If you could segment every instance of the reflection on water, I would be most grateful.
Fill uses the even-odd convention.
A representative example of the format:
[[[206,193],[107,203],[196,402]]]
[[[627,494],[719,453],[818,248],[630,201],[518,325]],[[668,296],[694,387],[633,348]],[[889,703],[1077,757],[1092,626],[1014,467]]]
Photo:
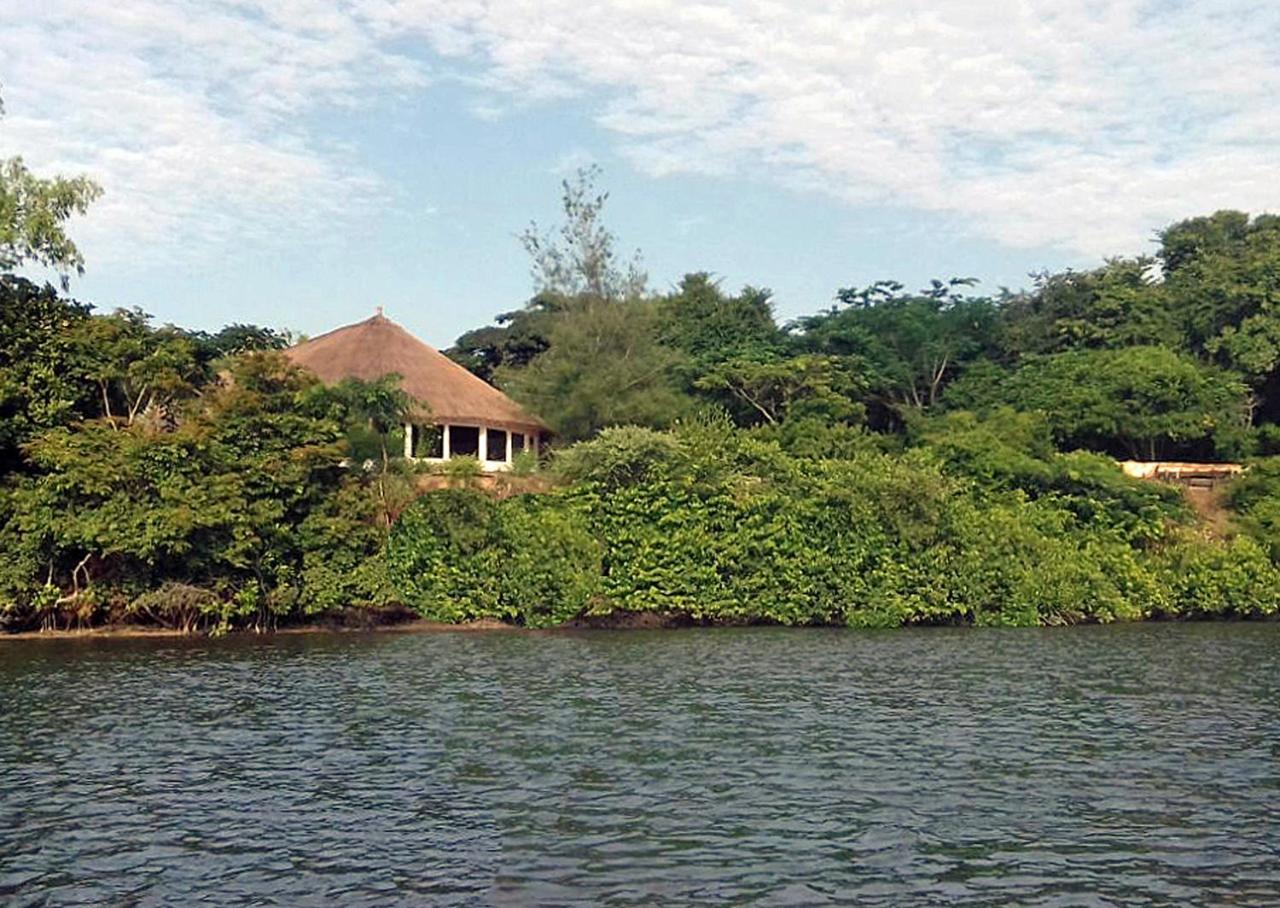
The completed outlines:
[[[760,629],[542,634],[315,636],[220,640],[0,641],[0,902],[19,904],[188,904],[281,905],[757,902],[763,904],[1280,904],[1280,625],[1216,624],[1001,631],[931,630],[878,633]]]

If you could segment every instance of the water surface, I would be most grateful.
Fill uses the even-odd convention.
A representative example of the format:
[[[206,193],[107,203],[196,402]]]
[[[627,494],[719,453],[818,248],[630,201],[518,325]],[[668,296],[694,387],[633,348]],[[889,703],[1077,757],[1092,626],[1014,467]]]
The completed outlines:
[[[878,633],[765,629],[540,634],[323,635],[207,640],[0,641],[0,903],[21,905],[622,904],[660,904],[1276,905],[1280,897],[1280,624],[1170,624],[1045,630],[927,630]]]

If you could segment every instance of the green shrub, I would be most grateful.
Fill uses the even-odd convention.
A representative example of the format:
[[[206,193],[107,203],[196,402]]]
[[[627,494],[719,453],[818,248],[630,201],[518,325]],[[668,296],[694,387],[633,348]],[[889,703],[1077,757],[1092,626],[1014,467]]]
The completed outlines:
[[[1168,614],[1190,617],[1237,615],[1267,616],[1275,614],[1280,606],[1280,575],[1263,548],[1251,538],[1241,537],[1225,543],[1196,539],[1183,541],[1161,553],[1162,582],[1169,592]]]
[[[453,622],[486,617],[511,617],[501,609],[501,555],[496,503],[475,490],[445,489],[422,496],[402,513],[387,543],[387,561],[391,578],[406,604],[430,620]]]
[[[590,534],[582,517],[561,499],[554,496],[519,496],[502,502],[499,507],[498,532],[501,551],[500,578],[500,611],[527,626],[542,627],[562,623],[585,613],[599,593],[602,565],[602,547]]]
[[[636,426],[620,426],[603,429],[595,439],[579,443],[557,454],[553,463],[555,471],[565,480],[571,482],[591,482],[605,489],[636,484],[679,468],[684,459],[684,449],[674,434]]]

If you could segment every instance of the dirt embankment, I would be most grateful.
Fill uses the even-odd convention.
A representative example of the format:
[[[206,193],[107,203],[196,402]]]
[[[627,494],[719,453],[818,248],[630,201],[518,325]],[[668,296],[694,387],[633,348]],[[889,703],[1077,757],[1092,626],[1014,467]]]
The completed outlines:
[[[1221,486],[1207,488],[1193,487],[1183,487],[1183,494],[1195,512],[1205,532],[1215,538],[1224,538],[1230,535],[1232,527],[1232,513],[1225,502],[1225,489]]]

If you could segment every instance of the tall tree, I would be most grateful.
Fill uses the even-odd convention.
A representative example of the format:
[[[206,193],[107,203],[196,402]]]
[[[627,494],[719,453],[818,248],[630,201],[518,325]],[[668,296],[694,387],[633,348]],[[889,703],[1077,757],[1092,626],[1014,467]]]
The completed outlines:
[[[169,409],[175,401],[194,395],[202,371],[194,344],[182,331],[171,327],[152,329],[147,314],[135,309],[90,318],[78,323],[72,335],[78,361],[83,364],[84,373],[97,388],[101,414],[113,428],[133,426],[144,414],[162,423],[172,418]]]
[[[656,304],[644,301],[629,302],[592,301],[559,313],[549,329],[549,348],[524,368],[499,368],[496,377],[499,384],[548,420],[563,440],[571,441],[588,437],[607,425],[628,423],[665,428],[689,412],[692,402],[681,390],[678,379],[684,359],[682,354],[659,341],[660,316]]]
[[[19,467],[18,447],[42,431],[73,422],[95,412],[93,388],[87,376],[87,366],[74,340],[77,330],[89,317],[89,306],[62,299],[51,285],[41,286],[18,276],[0,274],[0,407],[0,476]]]
[[[1183,327],[1165,295],[1154,259],[1144,257],[1111,259],[1099,268],[1086,271],[1042,272],[1033,276],[1034,286],[1028,291],[1009,295],[1002,303],[1000,315],[1000,343],[1010,359],[1022,354],[1050,354],[1078,348],[1117,348],[1151,343],[1178,348],[1183,347]]]
[[[616,250],[617,238],[602,222],[602,213],[610,194],[597,189],[596,183],[603,171],[597,164],[577,170],[575,180],[562,180],[562,204],[564,223],[555,231],[542,231],[534,221],[521,235],[521,242],[532,259],[532,273],[537,291],[569,297],[587,296],[592,298],[617,300],[633,298],[642,294],[648,278],[641,266],[638,250],[628,262],[621,261]]]
[[[778,424],[787,419],[809,417],[832,423],[852,424],[861,422],[866,410],[859,399],[866,390],[866,378],[850,368],[851,359],[805,353],[801,356],[762,358],[737,357],[715,365],[696,381],[698,389],[720,393],[728,398],[725,402],[731,411],[745,407],[751,423]]]
[[[495,318],[495,324],[473,329],[460,336],[445,354],[484,380],[493,382],[494,374],[499,368],[516,369],[524,367],[550,346],[548,335],[554,315],[565,307],[566,299],[554,294],[538,294],[522,309],[501,314]]]
[[[25,264],[32,263],[53,268],[61,274],[64,290],[69,284],[69,272],[83,273],[83,256],[64,230],[64,223],[74,214],[84,214],[92,202],[100,196],[101,188],[85,176],[40,178],[31,172],[19,156],[0,161],[0,272],[11,272]],[[5,112],[0,99],[0,117]]]

